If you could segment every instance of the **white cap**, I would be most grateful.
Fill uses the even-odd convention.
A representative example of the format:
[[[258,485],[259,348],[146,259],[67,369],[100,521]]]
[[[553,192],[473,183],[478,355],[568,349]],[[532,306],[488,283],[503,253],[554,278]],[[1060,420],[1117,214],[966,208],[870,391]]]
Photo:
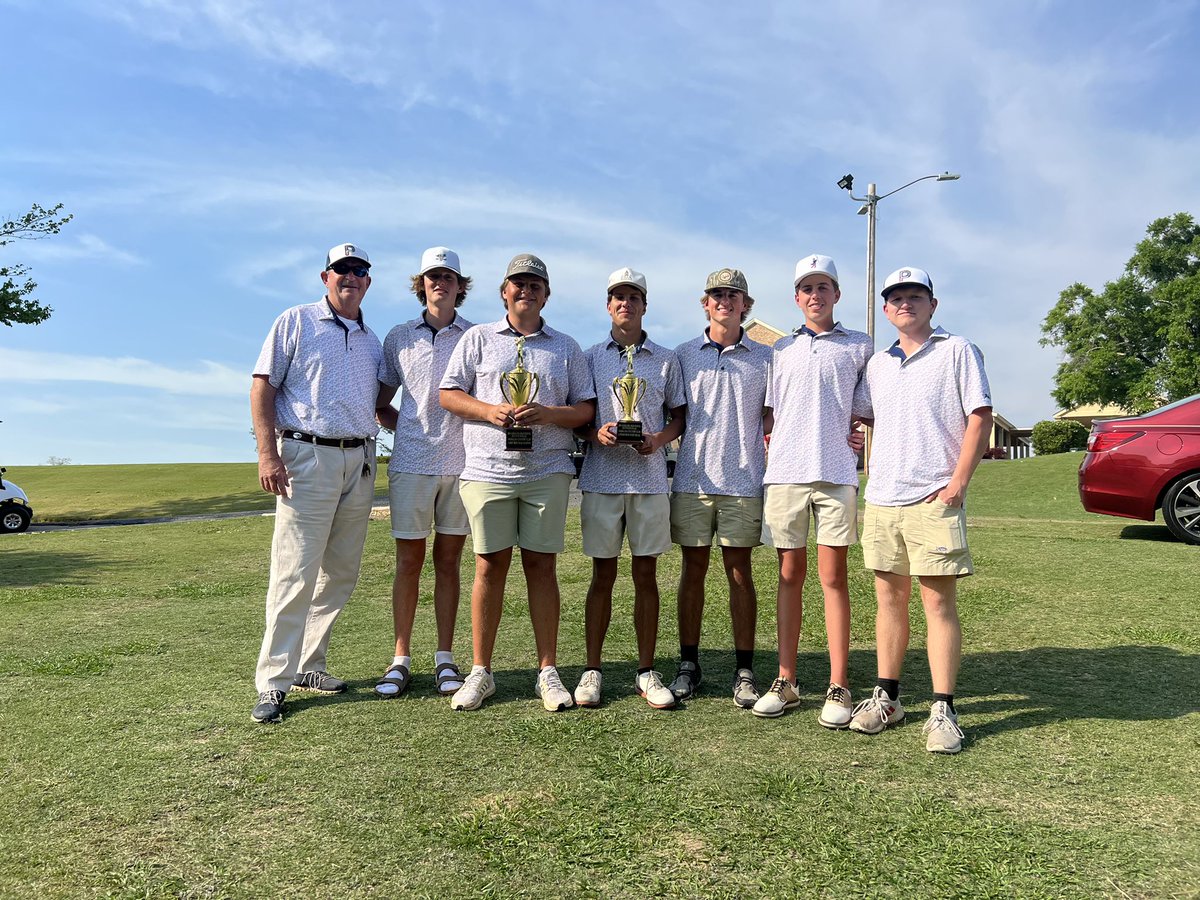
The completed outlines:
[[[608,285],[608,292],[611,293],[614,288],[623,285],[628,285],[638,288],[646,298],[647,292],[647,285],[645,276],[641,273],[626,267],[615,271],[609,276]]]
[[[370,266],[370,261],[366,251],[356,245],[348,243],[335,245],[327,252],[326,269],[335,263],[345,259],[357,259]]]
[[[423,252],[421,259],[419,275],[423,275],[436,268],[445,268],[450,270],[461,277],[462,273],[459,257],[456,252],[445,247],[432,247]]]
[[[796,263],[794,282],[794,287],[798,287],[800,283],[805,277],[815,274],[826,274],[837,286],[839,281],[835,263],[831,257],[818,254],[814,254],[801,259]]]
[[[917,285],[927,288],[932,296],[933,292],[933,284],[927,272],[921,269],[912,267],[903,267],[893,272],[887,276],[881,293],[885,301],[888,295],[893,289],[906,285]]]

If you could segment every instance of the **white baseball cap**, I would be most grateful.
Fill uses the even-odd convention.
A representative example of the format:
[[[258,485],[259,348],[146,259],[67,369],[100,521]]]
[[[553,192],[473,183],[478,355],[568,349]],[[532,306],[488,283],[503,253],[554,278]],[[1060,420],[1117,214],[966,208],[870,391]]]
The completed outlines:
[[[628,285],[639,289],[645,298],[647,294],[647,283],[644,274],[626,267],[615,271],[609,276],[608,285],[608,292],[611,293],[614,288],[623,285]]]
[[[887,276],[881,294],[885,301],[888,295],[893,289],[906,285],[916,285],[924,287],[933,295],[933,283],[927,272],[921,269],[913,267],[904,267],[896,270]]]
[[[456,252],[445,247],[432,247],[423,252],[421,259],[419,275],[423,275],[436,268],[445,268],[450,270],[461,277],[461,266],[459,257]]]
[[[366,251],[357,245],[346,243],[333,246],[327,253],[326,270],[335,263],[345,259],[359,259],[370,268],[370,261]]]
[[[805,277],[815,274],[826,274],[837,286],[839,282],[836,266],[832,258],[828,256],[818,254],[814,254],[801,259],[796,263],[794,282],[794,287],[798,287],[800,283]]]

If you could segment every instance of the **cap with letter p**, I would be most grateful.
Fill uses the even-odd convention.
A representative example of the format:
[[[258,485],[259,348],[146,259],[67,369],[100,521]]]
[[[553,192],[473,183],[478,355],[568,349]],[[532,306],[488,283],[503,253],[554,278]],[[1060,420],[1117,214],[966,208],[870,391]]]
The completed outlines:
[[[647,295],[647,283],[644,274],[626,267],[614,271],[609,277],[607,290],[610,295],[615,288],[624,285],[632,286],[641,291],[644,299]]]
[[[829,277],[837,288],[839,282],[837,270],[833,259],[827,255],[813,254],[800,259],[796,264],[794,282],[794,288],[798,288],[803,279],[813,274],[823,274]]]
[[[458,275],[462,275],[459,257],[455,251],[445,247],[433,247],[424,251],[421,258],[420,270],[418,274],[423,275],[436,268],[446,268]]]
[[[888,296],[894,289],[908,285],[914,285],[924,287],[933,295],[933,283],[927,272],[921,269],[913,267],[903,267],[896,270],[887,276],[881,293],[885,303]]]
[[[325,269],[329,269],[332,265],[344,259],[356,259],[361,261],[369,268],[371,264],[367,252],[359,246],[349,243],[334,245],[328,252]]]

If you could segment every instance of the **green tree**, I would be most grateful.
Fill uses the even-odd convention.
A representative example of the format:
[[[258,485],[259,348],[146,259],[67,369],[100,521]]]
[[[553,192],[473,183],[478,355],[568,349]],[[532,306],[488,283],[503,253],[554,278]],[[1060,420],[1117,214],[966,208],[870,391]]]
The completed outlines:
[[[1200,228],[1191,215],[1182,212],[1152,221],[1120,278],[1105,285],[1101,294],[1078,282],[1065,289],[1042,323],[1042,345],[1062,347],[1065,357],[1055,376],[1054,400],[1066,409],[1089,403],[1116,405],[1131,413],[1145,412],[1167,402],[1200,393]]]
[[[30,296],[37,286],[28,276],[28,267],[18,263],[0,267],[0,323],[10,327],[14,324],[39,324],[51,316],[52,308],[41,304]],[[19,239],[40,239],[59,233],[62,227],[72,219],[72,215],[61,215],[62,203],[48,209],[34,203],[29,212],[19,218],[0,224],[0,248]]]
[[[1067,452],[1071,450],[1083,449],[1086,445],[1089,432],[1084,426],[1077,422],[1068,420],[1045,420],[1035,424],[1032,430],[1031,439],[1035,455],[1046,455]]]

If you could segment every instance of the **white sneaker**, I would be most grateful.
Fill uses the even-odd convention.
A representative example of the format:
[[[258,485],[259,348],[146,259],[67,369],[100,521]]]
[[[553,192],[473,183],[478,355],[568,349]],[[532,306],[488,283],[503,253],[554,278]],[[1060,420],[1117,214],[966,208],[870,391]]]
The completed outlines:
[[[484,701],[495,693],[495,682],[492,673],[479,669],[471,672],[467,677],[462,687],[457,690],[452,696],[450,702],[452,710],[461,711],[478,709]]]
[[[591,708],[599,706],[601,701],[602,675],[598,669],[589,669],[584,671],[574,692],[574,700],[577,706]]]
[[[853,705],[850,690],[836,683],[831,683],[828,687],[823,707],[819,717],[819,724],[829,729],[843,729],[848,727],[851,720]]]
[[[673,708],[677,702],[675,694],[663,684],[660,673],[653,671],[637,675],[635,679],[635,687],[639,696],[643,697],[652,708],[659,709],[666,709]]]
[[[786,711],[799,705],[801,701],[795,686],[787,680],[782,678],[777,678],[766,693],[762,694],[752,707],[753,714],[760,717],[767,717],[772,718],[782,716]]]
[[[565,688],[557,671],[554,666],[547,666],[539,672],[535,684],[535,694],[542,699],[545,710],[554,712],[565,710],[571,707],[574,701],[571,695]]]
[[[958,724],[956,713],[950,710],[949,705],[944,701],[936,701],[931,705],[930,715],[922,730],[927,736],[926,750],[934,753],[955,754],[960,752],[964,735]]]
[[[876,686],[873,690],[871,697],[859,703],[853,710],[849,726],[850,730],[866,734],[877,734],[902,722],[906,714],[902,705],[898,699],[892,699],[883,688]]]

